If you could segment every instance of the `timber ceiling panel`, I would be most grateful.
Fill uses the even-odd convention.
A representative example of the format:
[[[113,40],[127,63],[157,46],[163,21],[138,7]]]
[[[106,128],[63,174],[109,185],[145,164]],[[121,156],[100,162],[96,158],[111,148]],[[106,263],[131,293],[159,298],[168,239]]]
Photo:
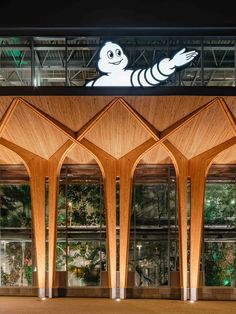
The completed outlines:
[[[172,161],[164,147],[161,145],[157,145],[148,152],[144,154],[143,158],[141,159],[139,163],[142,164],[171,164],[172,162]]]
[[[23,164],[22,160],[18,155],[7,148],[5,146],[1,145],[0,146],[0,164]]]
[[[9,106],[13,98],[14,97],[6,96],[1,96],[0,99],[0,119],[1,119],[3,115]]]
[[[92,155],[80,146],[78,145],[75,146],[70,150],[65,159],[63,164],[96,164],[96,162]]]
[[[23,98],[45,112],[68,127],[74,131],[77,131],[91,119],[98,112],[104,108],[114,97],[102,96],[90,96],[92,97],[84,96],[28,96]]]
[[[194,119],[190,121],[168,138],[177,149],[178,149],[189,159],[221,143],[234,136],[234,132],[231,126],[222,110],[216,102],[211,107],[198,115]]]
[[[17,107],[6,128],[3,134],[3,138],[4,138],[46,159],[47,159],[68,139],[63,134],[43,119],[41,118],[29,108],[26,108],[24,104],[20,103]]]
[[[98,146],[116,158],[119,158],[124,155],[150,138],[149,134],[136,120],[131,114],[123,105],[118,99],[116,102],[106,115],[102,118],[92,130],[87,133],[85,137],[90,141]]]
[[[236,145],[233,145],[233,146],[227,149],[221,153],[215,158],[213,163],[216,164],[236,164]]]
[[[224,99],[229,108],[233,114],[236,119],[236,97],[228,96],[226,97],[224,97]]]
[[[160,131],[162,131],[190,113],[214,99],[216,97],[208,96],[157,96],[126,96],[128,97],[123,97],[128,103],[156,128]]]

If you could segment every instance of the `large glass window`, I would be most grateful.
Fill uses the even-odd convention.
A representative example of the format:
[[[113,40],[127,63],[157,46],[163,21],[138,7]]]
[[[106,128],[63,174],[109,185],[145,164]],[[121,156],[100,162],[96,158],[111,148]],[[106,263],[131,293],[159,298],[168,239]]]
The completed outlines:
[[[234,168],[231,176],[227,170],[227,167],[212,166],[206,183],[204,219],[203,246],[202,265],[204,284],[207,286],[231,286],[235,287],[236,269],[236,235],[235,231],[236,211],[236,188],[234,175],[235,167],[231,166],[228,168]],[[217,172],[217,176],[212,175]]]
[[[139,165],[136,170],[134,178],[133,191],[133,202],[131,214],[130,241],[129,269],[130,273],[129,275],[130,281],[128,284],[140,287],[170,285],[171,281],[171,272],[178,271],[178,232],[176,202],[176,190],[175,173],[172,166],[151,166]]]
[[[0,86],[75,86],[79,87],[84,86],[90,81],[98,78],[101,74],[97,66],[100,50],[107,41],[111,41],[111,38],[104,37],[102,33],[98,36],[87,36],[79,34],[66,37],[59,36],[9,37],[0,37]],[[112,36],[112,41],[120,45],[128,59],[128,68],[135,70],[149,68],[164,58],[172,58],[176,53],[184,48],[188,51],[195,50],[198,52],[198,56],[185,66],[178,69],[166,80],[160,83],[161,85],[178,86],[235,86],[235,38],[227,36],[204,36],[204,40],[201,36],[130,36],[126,34],[119,36]]]
[[[23,179],[21,178],[27,176],[26,170],[21,166],[15,167],[8,167],[7,172],[4,166],[0,166],[0,171],[1,175],[0,180],[0,265],[1,269],[0,274],[0,286],[31,286],[34,284],[33,275],[33,266],[34,264],[33,257],[32,224],[31,207],[30,188],[28,180],[28,177]]]
[[[58,229],[57,252],[57,270],[63,272],[68,286],[92,286],[106,283],[106,227],[102,178],[98,166],[85,166],[75,165],[73,166],[63,166],[61,173],[58,212]]]

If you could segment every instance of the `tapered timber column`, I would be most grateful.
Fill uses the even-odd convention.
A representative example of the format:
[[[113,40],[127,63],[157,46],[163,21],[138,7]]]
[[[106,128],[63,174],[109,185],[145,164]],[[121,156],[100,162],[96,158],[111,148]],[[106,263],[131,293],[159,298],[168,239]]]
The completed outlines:
[[[108,159],[103,162],[103,166],[105,174],[104,179],[105,206],[106,210],[106,218],[107,234],[108,256],[108,263],[109,267],[108,270],[109,280],[109,284],[111,291],[111,298],[115,299],[117,295],[116,290],[116,254],[117,256],[116,249],[116,161]]]
[[[53,289],[55,286],[56,264],[56,253],[57,231],[57,226],[58,204],[59,178],[61,165],[64,159],[66,152],[72,147],[74,147],[74,144],[71,144],[71,141],[67,141],[63,146],[59,148],[57,152],[53,155],[52,155],[48,161],[48,166],[49,188],[49,225],[48,252],[48,292],[49,298],[53,298]]]
[[[192,301],[197,301],[197,290],[199,286],[200,263],[201,245],[202,238],[203,220],[204,206],[205,184],[205,180],[207,168],[205,162],[200,158],[195,158],[190,161],[190,168],[189,168],[191,180],[191,212],[190,247],[190,291],[191,295],[190,297]]]
[[[39,291],[39,297],[45,297],[45,273],[46,269],[45,242],[46,239],[45,234],[45,181],[47,174],[47,161],[44,159],[21,147],[5,139],[0,138],[0,144],[4,146],[18,154],[22,159],[28,171],[30,178],[31,204],[32,202],[32,215],[33,225],[34,241],[36,261],[37,273],[37,280]]]
[[[53,289],[55,281],[56,267],[56,249],[57,229],[57,215],[58,209],[57,211],[58,203],[58,181],[57,164],[49,160],[49,228],[48,251],[48,289],[49,298],[53,298]]]
[[[119,261],[120,265],[120,298],[122,299],[126,298],[126,293],[128,273],[128,260],[129,252],[130,230],[130,214],[132,195],[132,181],[133,175],[136,165],[140,159],[143,154],[156,144],[156,141],[152,138],[151,138],[121,158],[118,162],[118,172],[120,179],[120,257]]]
[[[45,227],[45,180],[47,173],[47,162],[39,157],[30,160],[28,164],[30,171],[30,188],[31,192],[32,212],[33,223],[34,237],[35,253],[36,257],[37,277],[38,286],[39,290],[39,297],[41,298],[45,297],[45,291],[46,259],[46,252],[45,248],[46,244]]]
[[[163,144],[164,144],[170,155],[172,155],[172,160],[175,165],[177,189],[178,197],[177,196],[178,202],[178,214],[179,236],[179,251],[180,277],[181,299],[185,301],[188,299],[188,290],[187,267],[187,187],[188,165],[188,161],[185,156],[182,155],[170,142],[166,140]]]
[[[191,300],[194,301],[198,298],[197,294],[199,286],[200,264],[201,245],[202,239],[203,222],[204,204],[205,186],[205,182],[208,170],[213,160],[219,153],[235,144],[236,142],[236,138],[234,137],[228,140],[197,156],[190,160],[189,165],[189,173],[191,180],[191,209],[190,252],[190,286]]]
[[[96,161],[98,162],[103,175],[104,185],[106,215],[107,239],[107,247],[108,267],[108,271],[110,294],[110,298],[116,298],[116,247],[116,188],[117,160],[113,157],[95,145],[84,138],[81,140],[80,144],[96,157]]]
[[[122,158],[119,163],[120,185],[120,257],[119,261],[120,265],[120,299],[124,299],[126,296],[125,290],[127,286],[128,268],[129,245],[130,233],[130,212],[132,192],[132,174],[131,174],[133,166],[133,162],[128,159]]]

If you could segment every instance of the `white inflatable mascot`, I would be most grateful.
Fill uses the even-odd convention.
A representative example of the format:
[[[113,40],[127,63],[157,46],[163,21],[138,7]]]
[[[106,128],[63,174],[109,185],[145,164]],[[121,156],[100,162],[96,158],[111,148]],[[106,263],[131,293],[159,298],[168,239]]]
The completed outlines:
[[[108,42],[101,48],[99,57],[98,66],[99,70],[105,74],[96,79],[91,81],[86,84],[86,86],[121,86],[133,87],[131,86],[140,87],[149,87],[157,85],[161,82],[164,81],[171,75],[175,72],[176,68],[183,66],[192,61],[199,53],[194,50],[186,52],[185,48],[177,52],[172,59],[166,58],[155,64],[151,67],[147,69],[130,70],[126,69],[128,62],[127,56],[123,52],[122,48],[117,44],[110,42]]]

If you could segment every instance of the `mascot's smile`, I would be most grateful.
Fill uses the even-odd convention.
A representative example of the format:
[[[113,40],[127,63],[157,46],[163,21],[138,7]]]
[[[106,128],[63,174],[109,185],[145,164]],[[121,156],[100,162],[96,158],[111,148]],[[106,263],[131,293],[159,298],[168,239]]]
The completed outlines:
[[[114,62],[109,62],[110,64],[119,65],[123,60],[122,58],[120,61]]]

